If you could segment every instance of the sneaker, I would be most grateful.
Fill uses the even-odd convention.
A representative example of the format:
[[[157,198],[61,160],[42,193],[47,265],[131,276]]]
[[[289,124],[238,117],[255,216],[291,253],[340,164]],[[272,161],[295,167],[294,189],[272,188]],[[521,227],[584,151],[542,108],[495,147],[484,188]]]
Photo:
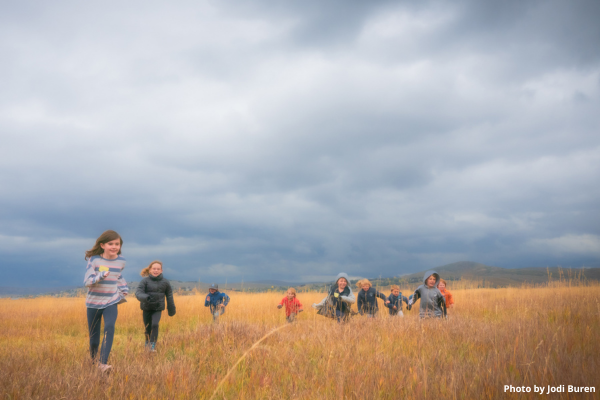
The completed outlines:
[[[112,365],[103,364],[99,364],[98,367],[101,373],[107,373],[112,369]]]
[[[155,345],[156,347],[156,343],[155,342],[151,342],[150,345],[150,352],[156,352]]]

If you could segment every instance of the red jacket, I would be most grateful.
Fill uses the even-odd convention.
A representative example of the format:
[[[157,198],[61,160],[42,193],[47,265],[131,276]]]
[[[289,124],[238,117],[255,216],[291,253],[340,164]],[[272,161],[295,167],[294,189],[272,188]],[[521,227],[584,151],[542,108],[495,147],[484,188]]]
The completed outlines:
[[[285,305],[286,317],[289,317],[291,313],[297,314],[299,310],[303,307],[299,300],[295,297],[291,300],[289,300],[286,295],[282,300],[281,299],[280,305]]]
[[[446,302],[446,306],[448,307],[454,304],[453,296],[449,290],[445,289],[444,291],[439,290],[445,298]]]

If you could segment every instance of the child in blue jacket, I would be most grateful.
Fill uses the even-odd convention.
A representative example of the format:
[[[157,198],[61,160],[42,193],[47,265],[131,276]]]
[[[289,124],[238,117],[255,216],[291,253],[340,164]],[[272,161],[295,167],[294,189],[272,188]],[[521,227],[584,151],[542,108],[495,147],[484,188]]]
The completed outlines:
[[[225,312],[225,308],[228,304],[230,300],[229,296],[224,293],[218,291],[218,285],[213,283],[209,288],[209,293],[205,300],[205,307],[210,307],[211,314],[213,315],[213,321],[217,322],[220,315],[221,315]]]
[[[397,316],[404,317],[403,310],[403,306],[402,302],[404,301],[407,305],[407,310],[411,309],[408,298],[403,296],[398,285],[391,285],[391,294],[387,297],[388,302],[386,302],[385,306],[388,307],[390,316]]]

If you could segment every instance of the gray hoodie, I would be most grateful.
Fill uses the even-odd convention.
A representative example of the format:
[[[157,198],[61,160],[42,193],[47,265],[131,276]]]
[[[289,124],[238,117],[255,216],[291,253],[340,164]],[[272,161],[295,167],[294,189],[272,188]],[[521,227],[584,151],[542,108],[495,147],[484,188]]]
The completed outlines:
[[[423,280],[424,284],[419,286],[411,297],[409,304],[411,305],[415,303],[417,299],[421,298],[420,309],[420,318],[433,317],[446,317],[446,309],[445,298],[439,290],[438,287],[440,280],[439,274],[434,271],[427,271],[424,276]],[[428,287],[426,283],[427,279],[432,275],[437,279],[433,288]]]
[[[338,286],[337,284],[340,278],[345,278],[348,283],[346,287],[349,291],[349,294],[340,296],[342,302],[346,303],[348,310],[354,302],[355,304],[355,297],[350,286],[350,281],[348,275],[345,273],[339,273],[336,278],[334,284],[329,288],[328,294],[319,304],[315,303],[311,306],[319,310],[325,306],[328,298],[333,295]]]

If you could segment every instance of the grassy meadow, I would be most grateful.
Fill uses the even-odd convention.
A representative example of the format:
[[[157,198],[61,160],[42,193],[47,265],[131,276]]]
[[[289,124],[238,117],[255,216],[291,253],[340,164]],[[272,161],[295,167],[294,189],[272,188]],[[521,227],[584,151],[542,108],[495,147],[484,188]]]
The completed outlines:
[[[156,354],[149,354],[144,349],[142,313],[135,297],[119,307],[115,339],[109,362],[115,369],[110,375],[101,375],[89,359],[85,298],[0,299],[0,368],[2,379],[0,399],[209,399],[214,394],[214,399],[375,399],[426,398],[447,399],[534,398],[533,386],[599,386],[600,330],[600,285],[572,286],[554,283],[553,287],[492,289],[450,288],[457,302],[447,321],[433,320],[419,321],[417,308],[405,313],[405,318],[388,318],[386,308],[375,321],[357,316],[344,326],[317,315],[310,305],[323,297],[322,293],[298,293],[306,310],[295,324],[286,324],[284,311],[275,308],[284,293],[230,293],[231,302],[220,324],[213,324],[202,294],[176,297],[177,315],[171,318],[163,311]],[[516,386],[531,386],[531,394],[504,393],[504,384]],[[598,394],[562,393],[549,398],[598,398]]]

